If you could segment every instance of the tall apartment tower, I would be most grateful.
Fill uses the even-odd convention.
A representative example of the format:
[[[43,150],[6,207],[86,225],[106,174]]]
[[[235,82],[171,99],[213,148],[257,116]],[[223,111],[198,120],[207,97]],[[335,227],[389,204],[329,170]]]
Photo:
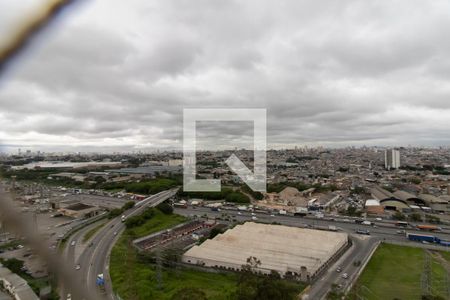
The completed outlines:
[[[385,167],[387,170],[394,169],[398,169],[400,166],[400,151],[392,149],[390,149],[385,151]]]

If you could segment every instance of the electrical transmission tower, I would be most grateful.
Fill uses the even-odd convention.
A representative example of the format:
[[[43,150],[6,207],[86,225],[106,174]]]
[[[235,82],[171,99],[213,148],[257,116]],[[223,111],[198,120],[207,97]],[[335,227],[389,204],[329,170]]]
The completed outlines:
[[[159,290],[162,290],[163,286],[162,265],[161,250],[162,238],[155,250],[156,260],[156,275],[157,285]]]
[[[430,296],[431,294],[431,258],[428,252],[424,250],[424,264],[423,271],[421,277],[421,285],[422,295],[426,295]]]

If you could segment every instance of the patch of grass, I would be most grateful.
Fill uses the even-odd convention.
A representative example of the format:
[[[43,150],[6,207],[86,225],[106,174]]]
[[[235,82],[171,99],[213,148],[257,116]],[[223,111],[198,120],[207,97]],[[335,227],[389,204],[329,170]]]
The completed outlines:
[[[356,292],[361,296],[368,300],[385,299],[409,299],[407,300],[421,299],[422,294],[421,287],[421,278],[424,268],[425,250],[420,248],[411,247],[388,244],[381,244],[374,254],[349,295],[348,299],[357,299]],[[444,279],[445,271],[438,261],[430,256],[432,285],[433,289],[437,295],[443,297],[445,290],[442,285]]]
[[[133,238],[141,237],[173,226],[186,221],[186,218],[178,215],[166,215],[155,209],[154,217],[141,226],[126,230],[112,250],[110,265],[110,274],[112,279],[114,290],[124,299],[140,299],[144,300],[149,299],[170,299],[178,290],[188,287],[194,287],[204,291],[208,299],[227,299],[236,290],[236,274],[221,274],[211,273],[182,268],[173,269],[167,268],[162,268],[162,283],[161,288],[158,283],[156,266],[139,261],[136,251],[130,244]]]
[[[14,241],[13,241],[6,243],[2,245],[0,245],[0,250],[4,250],[10,248],[14,248],[21,244],[22,243],[24,242],[22,241],[16,240]]]
[[[128,235],[132,236],[136,238],[145,236],[152,233],[160,231],[164,229],[172,227],[176,225],[187,221],[187,218],[180,215],[172,214],[174,215],[166,215],[159,211],[159,210],[154,210],[155,214],[152,218],[142,225],[137,227],[126,230],[124,236]]]
[[[103,220],[100,224],[90,230],[84,235],[83,240],[82,242],[84,243],[86,242],[93,236],[102,228],[105,226],[106,222],[106,220]]]
[[[450,251],[445,251],[447,252],[441,252],[442,257],[444,257],[450,264]]]

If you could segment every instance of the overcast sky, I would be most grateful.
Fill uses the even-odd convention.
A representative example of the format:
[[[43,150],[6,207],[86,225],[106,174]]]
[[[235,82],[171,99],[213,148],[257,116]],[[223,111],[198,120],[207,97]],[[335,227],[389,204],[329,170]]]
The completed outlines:
[[[348,145],[425,145],[429,146],[450,145],[450,1],[338,1],[186,0],[182,1],[116,0],[83,0],[60,17],[51,28],[39,36],[0,80],[0,142],[5,150],[29,149],[78,151],[111,150],[125,151],[152,148],[180,148],[182,140],[182,108],[267,108],[267,127],[269,147],[316,145],[340,147]],[[0,43],[4,43],[17,27],[43,0],[2,0],[0,4]],[[253,130],[235,123],[203,126],[202,136],[212,145],[231,143],[251,137]]]

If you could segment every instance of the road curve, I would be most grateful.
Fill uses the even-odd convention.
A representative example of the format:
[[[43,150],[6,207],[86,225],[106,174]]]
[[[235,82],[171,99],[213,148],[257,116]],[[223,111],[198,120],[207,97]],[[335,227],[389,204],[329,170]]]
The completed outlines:
[[[92,246],[88,246],[80,255],[77,262],[81,267],[79,271],[80,286],[85,288],[92,293],[96,293],[99,299],[114,299],[111,281],[109,275],[109,257],[113,246],[118,239],[126,227],[119,216],[106,223],[104,227],[99,230],[91,240]],[[145,209],[149,207],[153,207],[175,195],[179,188],[167,190],[151,196],[139,202],[140,203],[123,214],[128,217],[140,214]],[[103,291],[96,286],[96,279],[97,275],[102,273],[105,277],[105,290]]]

